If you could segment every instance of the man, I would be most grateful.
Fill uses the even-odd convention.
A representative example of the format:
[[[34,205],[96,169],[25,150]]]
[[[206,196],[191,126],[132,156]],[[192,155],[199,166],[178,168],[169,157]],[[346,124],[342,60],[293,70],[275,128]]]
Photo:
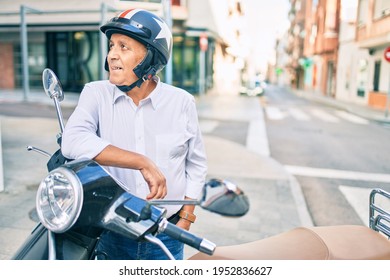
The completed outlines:
[[[136,9],[125,11],[100,28],[109,40],[109,50],[104,68],[109,71],[109,80],[92,82],[85,85],[76,108],[66,125],[62,141],[62,152],[66,158],[90,158],[107,168],[112,175],[124,184],[129,192],[139,197],[147,199],[197,199],[203,187],[207,171],[205,151],[199,127],[195,101],[192,95],[181,89],[162,83],[156,75],[166,65],[171,53],[172,43],[172,35],[167,25],[159,17],[145,10]],[[98,246],[99,251],[110,259],[166,259],[165,254],[155,245],[145,242],[138,243],[111,232],[105,232]],[[178,226],[187,230],[195,219],[193,205],[166,205],[167,217]],[[183,244],[163,234],[157,235],[177,259],[183,259]]]

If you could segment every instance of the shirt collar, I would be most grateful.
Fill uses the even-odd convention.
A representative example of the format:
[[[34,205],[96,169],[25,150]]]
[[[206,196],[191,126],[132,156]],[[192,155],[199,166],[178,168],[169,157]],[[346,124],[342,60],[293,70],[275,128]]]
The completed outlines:
[[[119,98],[123,97],[124,99],[126,96],[126,94],[120,90],[114,85],[113,84],[113,89],[114,93],[113,98],[113,102],[111,103],[115,104]]]
[[[143,103],[148,100],[150,100],[151,103],[154,110],[158,109],[157,108],[158,103],[160,99],[161,90],[161,82],[159,77],[158,76],[154,76],[152,79],[157,83],[156,88],[150,93],[148,97],[147,97],[141,101]],[[116,87],[115,85],[114,87],[114,93],[113,100],[113,104],[115,104],[119,98],[125,98],[127,95]]]
[[[161,93],[161,82],[159,77],[158,76],[154,76],[153,78],[156,83],[157,84],[155,88],[148,97],[149,98],[150,98],[153,109],[156,110],[160,99]]]

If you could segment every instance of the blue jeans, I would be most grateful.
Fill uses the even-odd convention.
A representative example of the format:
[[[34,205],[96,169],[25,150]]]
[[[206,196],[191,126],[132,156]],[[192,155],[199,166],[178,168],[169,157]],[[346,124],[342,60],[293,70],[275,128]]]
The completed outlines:
[[[169,259],[160,247],[147,241],[138,242],[113,232],[108,231],[103,233],[97,247],[98,254],[97,259],[102,260],[108,259],[111,260],[167,260]],[[183,249],[184,251],[184,244],[174,239],[163,233],[156,236],[158,238],[162,241],[175,258],[177,260],[182,260],[184,256]]]

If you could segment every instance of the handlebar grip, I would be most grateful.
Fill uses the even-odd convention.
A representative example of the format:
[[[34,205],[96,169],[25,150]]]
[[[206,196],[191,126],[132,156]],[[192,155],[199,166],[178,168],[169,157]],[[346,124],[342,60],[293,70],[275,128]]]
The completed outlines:
[[[168,235],[175,239],[184,243],[200,251],[209,255],[213,254],[216,247],[216,245],[208,240],[203,238],[201,238],[185,230],[169,222],[166,222],[164,226],[163,232]]]

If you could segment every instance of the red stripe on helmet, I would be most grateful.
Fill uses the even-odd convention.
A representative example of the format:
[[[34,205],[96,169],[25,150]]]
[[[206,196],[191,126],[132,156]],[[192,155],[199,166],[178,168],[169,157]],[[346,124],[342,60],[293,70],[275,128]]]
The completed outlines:
[[[125,18],[129,19],[130,18],[136,13],[141,10],[139,9],[135,8],[137,9],[130,9],[123,12],[118,16],[121,18]]]
[[[123,12],[119,15],[119,17],[124,18],[127,14],[133,10],[135,9],[130,9],[128,10],[127,10]]]

